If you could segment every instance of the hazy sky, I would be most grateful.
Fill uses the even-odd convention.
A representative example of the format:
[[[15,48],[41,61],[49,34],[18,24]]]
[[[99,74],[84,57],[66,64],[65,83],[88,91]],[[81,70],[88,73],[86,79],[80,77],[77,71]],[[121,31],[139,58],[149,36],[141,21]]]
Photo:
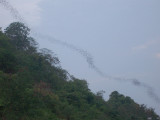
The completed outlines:
[[[116,77],[135,78],[139,79],[140,81],[149,85],[155,89],[156,94],[160,97],[160,73],[160,6],[160,0],[22,0],[8,0],[20,13],[31,27],[33,29],[37,31],[74,45],[87,51],[93,56],[95,65],[102,71],[108,75]],[[113,91],[116,90],[125,95],[132,97],[137,102],[141,104],[147,104],[148,107],[154,107],[160,115],[160,104],[157,103],[146,94],[146,89],[134,86],[130,83],[120,82],[113,80],[109,80],[101,76],[89,67],[85,59],[81,55],[74,51],[63,46],[48,41],[44,39],[38,39],[40,46],[53,50],[60,59],[62,67],[70,72],[74,76],[88,81],[90,89],[95,92],[102,90],[106,91],[103,98],[108,99],[109,94]],[[15,20],[11,17],[10,13],[1,6],[0,7],[0,24],[3,28],[11,22]]]

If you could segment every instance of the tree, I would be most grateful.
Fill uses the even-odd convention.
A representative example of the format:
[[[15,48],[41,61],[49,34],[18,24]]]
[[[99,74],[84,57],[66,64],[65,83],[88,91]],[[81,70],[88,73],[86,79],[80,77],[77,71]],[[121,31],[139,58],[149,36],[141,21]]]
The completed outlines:
[[[45,59],[47,61],[52,65],[54,64],[58,64],[59,63],[59,59],[57,57],[56,58],[54,54],[51,50],[44,48],[42,49],[40,49],[41,54]]]
[[[14,73],[16,69],[15,64],[16,66],[16,57],[9,51],[4,49],[0,49],[0,67],[3,72],[8,73]]]
[[[5,30],[5,35],[10,38],[11,41],[14,46],[15,44],[16,49],[21,50],[28,50],[28,49],[30,46],[30,37],[28,37],[29,35],[30,29],[27,27],[22,23],[18,22],[13,22],[15,23],[11,23]]]

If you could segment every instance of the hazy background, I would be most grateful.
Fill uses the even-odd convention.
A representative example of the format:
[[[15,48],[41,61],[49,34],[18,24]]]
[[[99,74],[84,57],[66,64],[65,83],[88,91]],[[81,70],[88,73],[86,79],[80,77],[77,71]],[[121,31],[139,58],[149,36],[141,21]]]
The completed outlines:
[[[22,0],[8,0],[20,13],[31,27],[33,29],[42,33],[47,34],[63,41],[70,43],[91,53],[94,58],[95,63],[105,74],[113,76],[131,78],[136,78],[143,82],[148,84],[154,88],[156,93],[160,96],[160,24],[160,0]],[[147,104],[148,107],[156,108],[156,112],[160,114],[160,104],[156,103],[148,96],[145,89],[134,86],[131,83],[119,82],[112,80],[108,80],[102,77],[89,67],[85,59],[78,53],[62,46],[50,42],[44,39],[37,39],[41,47],[50,49],[57,54],[61,62],[61,66],[74,76],[88,81],[90,89],[94,92],[101,90],[106,91],[103,98],[108,99],[109,94],[113,91],[116,90],[125,95],[132,97],[137,102],[141,104]],[[0,25],[4,28],[11,22],[15,21],[7,10],[0,6]]]

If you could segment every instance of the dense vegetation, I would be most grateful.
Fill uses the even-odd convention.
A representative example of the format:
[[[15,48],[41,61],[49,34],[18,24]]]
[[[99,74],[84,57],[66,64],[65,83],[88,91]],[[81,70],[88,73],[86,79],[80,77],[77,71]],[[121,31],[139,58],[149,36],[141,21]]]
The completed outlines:
[[[48,49],[39,49],[35,40],[31,37],[29,35],[30,30],[21,23],[17,22],[11,24],[6,28],[4,32],[0,31],[0,120],[146,120],[150,117],[154,120],[158,120],[158,115],[150,108],[146,108],[145,105],[140,105],[134,102],[130,97],[126,97],[120,94],[116,91],[112,92],[108,101],[103,100],[103,91],[100,91],[96,94],[92,93],[88,87],[86,80],[80,80],[72,76],[60,67],[58,58]]]

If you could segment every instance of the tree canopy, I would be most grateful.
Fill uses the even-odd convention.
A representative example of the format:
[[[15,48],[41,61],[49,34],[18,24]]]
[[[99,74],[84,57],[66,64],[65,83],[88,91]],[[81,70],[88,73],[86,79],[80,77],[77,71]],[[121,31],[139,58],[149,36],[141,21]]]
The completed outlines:
[[[159,116],[156,114],[152,108],[148,108],[144,105],[137,104],[134,100],[127,96],[121,94],[116,91],[112,92],[108,101],[104,100],[103,95],[104,91],[100,91],[95,94],[88,88],[88,84],[85,80],[81,80],[72,76],[65,70],[61,68],[59,64],[60,62],[53,52],[47,49],[39,49],[34,39],[29,34],[30,30],[22,23],[16,22],[11,24],[5,29],[4,33],[0,30],[0,120],[146,120],[147,118],[151,118],[154,120],[158,120]]]

